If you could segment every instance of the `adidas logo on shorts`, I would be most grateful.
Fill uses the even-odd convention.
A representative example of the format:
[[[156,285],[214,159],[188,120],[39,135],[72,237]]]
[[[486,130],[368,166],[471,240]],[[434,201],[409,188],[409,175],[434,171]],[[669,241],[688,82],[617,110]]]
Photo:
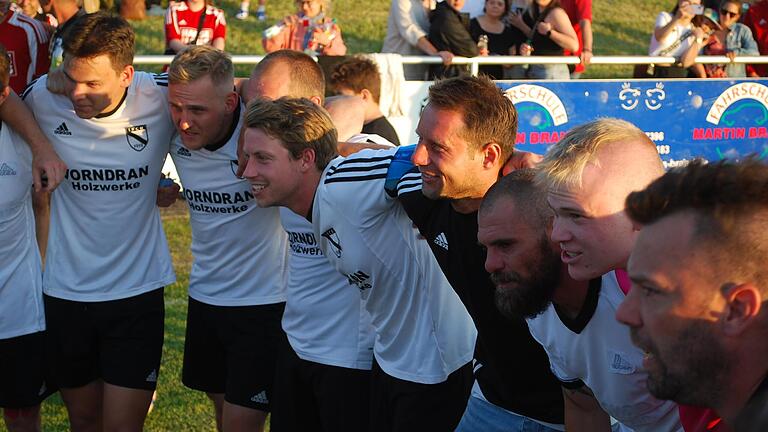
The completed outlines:
[[[157,370],[152,370],[152,371],[147,377],[145,381],[148,382],[157,382],[158,374],[157,375]]]
[[[0,164],[0,176],[13,176],[17,175],[17,172],[11,167],[7,164],[3,162],[1,166]]]
[[[176,152],[177,155],[185,157],[191,157],[191,152],[187,149],[183,147],[179,147]]]
[[[55,136],[56,135],[60,135],[71,136],[72,134],[68,128],[65,122],[62,122],[54,131]]]
[[[434,240],[434,243],[447,251],[448,251],[448,243],[447,238],[444,233],[445,232],[441,232]]]
[[[266,394],[266,391],[261,391],[261,392],[251,397],[251,401],[256,403],[267,404],[269,403],[269,401]]]

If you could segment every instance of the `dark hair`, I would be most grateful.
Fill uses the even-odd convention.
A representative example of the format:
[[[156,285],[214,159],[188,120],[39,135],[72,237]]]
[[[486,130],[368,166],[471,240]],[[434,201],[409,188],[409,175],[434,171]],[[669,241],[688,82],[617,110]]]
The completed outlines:
[[[502,18],[506,17],[508,15],[510,8],[510,0],[503,0],[504,8],[503,15],[502,13]],[[488,13],[486,11],[485,4],[489,0],[484,0],[483,12],[484,14]]]
[[[741,15],[743,10],[743,3],[745,3],[741,0],[722,0],[719,4],[719,8],[722,9],[725,5],[729,3],[737,5],[739,15]]]
[[[519,169],[499,179],[487,192],[481,204],[480,211],[482,213],[490,210],[502,199],[511,199],[515,204],[515,208],[531,228],[544,230],[549,224],[554,215],[547,201],[547,189],[542,183],[535,181],[536,175],[536,169]]]
[[[344,88],[350,89],[356,93],[360,93],[363,89],[367,89],[372,95],[375,102],[378,103],[380,99],[381,80],[377,65],[372,61],[368,59],[360,57],[354,57],[337,64],[334,68],[330,78],[330,83],[333,90],[337,92]]]
[[[10,61],[9,56],[4,46],[0,43],[0,91],[4,91],[5,87],[9,85],[10,73]]]
[[[290,83],[289,88],[290,96],[296,98],[304,98],[319,97],[321,101],[325,98],[325,78],[322,70],[315,60],[308,55],[299,51],[289,50],[279,50],[271,53],[264,57],[254,68],[250,78],[254,78],[265,72],[271,67],[278,64],[283,63],[290,67]]]
[[[327,111],[306,98],[291,98],[283,97],[276,100],[255,99],[248,104],[245,114],[246,127],[259,129],[268,135],[281,141],[294,159],[299,159],[305,149],[313,149],[315,153],[315,165],[321,172],[332,159],[338,155],[337,148],[337,132]]]
[[[697,241],[697,249],[704,245],[712,245],[706,249],[718,256],[716,261],[728,263],[733,270],[747,273],[745,276],[768,282],[768,233],[765,229],[768,224],[768,166],[754,156],[739,162],[725,160],[715,163],[696,160],[684,167],[674,168],[652,183],[644,190],[631,193],[626,199],[626,211],[630,218],[639,224],[652,224],[663,218],[679,212],[690,211],[695,215],[696,225],[693,238]]]
[[[469,142],[470,148],[480,150],[486,143],[495,142],[501,146],[502,152],[502,161],[506,161],[513,151],[517,133],[517,113],[513,103],[487,76],[482,75],[477,77],[471,76],[450,78],[437,81],[429,88],[428,97],[428,104],[444,110],[452,110],[461,113],[464,121],[464,127],[461,133],[463,138]]]
[[[538,19],[540,15],[544,14],[548,14],[553,9],[561,7],[560,0],[552,0],[549,5],[542,10],[539,10],[539,7],[534,0],[529,6],[530,15],[534,20]]]
[[[65,57],[72,56],[78,58],[92,58],[102,55],[108,56],[114,69],[119,72],[125,67],[132,64],[135,52],[134,41],[135,37],[133,29],[127,21],[121,17],[103,12],[98,12],[79,16],[64,33],[62,45]]]

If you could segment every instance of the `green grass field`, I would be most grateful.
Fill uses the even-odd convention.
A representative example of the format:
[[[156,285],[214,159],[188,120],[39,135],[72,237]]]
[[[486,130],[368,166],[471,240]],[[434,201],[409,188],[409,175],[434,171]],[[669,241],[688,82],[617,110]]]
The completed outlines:
[[[190,246],[191,236],[186,205],[182,202],[162,212],[165,231],[170,245],[178,281],[166,289],[166,334],[162,368],[159,380],[159,397],[154,411],[149,415],[146,425],[147,431],[193,431],[216,430],[210,404],[204,394],[186,389],[181,383],[180,377],[183,351],[188,277],[191,264]],[[593,5],[595,42],[594,49],[596,55],[645,55],[655,16],[660,10],[670,10],[675,0],[596,0]],[[335,0],[333,16],[338,20],[351,53],[374,52],[379,50],[385,33],[389,1]],[[269,0],[268,9],[270,20],[264,25],[251,17],[245,21],[230,19],[228,25],[227,50],[233,54],[263,54],[260,41],[261,31],[279,18],[292,12],[293,2]],[[163,50],[163,17],[148,17],[146,21],[134,22],[137,34],[139,54],[161,54]],[[68,429],[67,414],[57,394],[43,404],[43,426],[45,431],[63,431]],[[631,75],[631,67],[613,66],[599,66],[588,69],[587,78],[627,77]],[[239,0],[226,0],[217,3],[232,18],[236,12]],[[250,68],[245,66],[238,68],[238,75],[248,75]],[[4,426],[0,425],[0,431],[5,431]]]

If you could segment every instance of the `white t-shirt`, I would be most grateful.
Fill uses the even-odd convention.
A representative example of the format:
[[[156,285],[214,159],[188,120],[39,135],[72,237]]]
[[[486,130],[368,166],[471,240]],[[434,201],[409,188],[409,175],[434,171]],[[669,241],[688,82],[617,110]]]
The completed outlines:
[[[285,280],[287,265],[287,238],[281,226],[278,208],[261,208],[257,206],[247,180],[236,177],[237,163],[237,144],[242,117],[237,113],[238,123],[223,146],[213,151],[203,148],[199,150],[187,150],[178,136],[173,141],[171,155],[184,187],[183,194],[189,206],[192,231],[192,241],[191,248],[194,259],[190,273],[189,296],[206,304],[221,306],[237,306],[271,304],[285,301]]]
[[[649,50],[649,56],[667,56],[680,57],[689,49],[695,38],[691,32],[692,26],[690,23],[686,25],[675,24],[662,41],[658,41],[653,33],[651,35]],[[657,17],[655,24],[655,28],[659,28],[665,26],[671,22],[674,16],[667,12],[661,12]]]
[[[322,364],[355,369],[371,370],[374,334],[370,315],[365,308],[358,289],[334,269],[320,249],[310,222],[286,208],[280,208],[280,216],[290,244],[287,298],[282,324],[292,348],[301,359]]]
[[[65,179],[52,195],[50,228],[43,284],[44,292],[50,296],[69,300],[89,302],[116,300],[135,296],[175,282],[175,277],[156,202],[157,189],[163,164],[175,129],[171,121],[166,97],[168,84],[163,77],[136,71],[125,98],[113,113],[100,118],[82,119],[75,114],[72,104],[67,97],[50,93],[46,88],[47,75],[42,77],[23,93],[24,100],[34,113],[41,128],[68,167]]]
[[[616,311],[624,296],[613,271],[602,276],[598,294],[595,286],[591,286],[581,315],[575,320],[561,317],[553,304],[541,315],[527,321],[532,335],[545,349],[549,357],[552,370],[556,377],[565,383],[581,381],[592,390],[597,400],[605,411],[623,425],[637,432],[651,432],[682,431],[675,402],[658,400],[651,395],[646,386],[647,374],[642,368],[643,352],[632,344],[628,327],[617,322],[615,318]]]
[[[0,192],[0,270],[0,340],[45,330],[45,324],[42,297],[42,283],[41,262],[35,235],[35,223],[31,199],[32,174],[31,167],[32,155],[25,143],[5,123],[0,123]]]
[[[400,203],[385,192],[384,185],[389,167],[397,148],[384,150],[364,150],[345,159],[337,158],[325,169],[316,193],[312,217],[314,232],[322,250],[337,270],[347,277],[351,285],[359,289],[375,329],[374,356],[383,371],[393,377],[417,383],[432,384],[443,382],[453,371],[472,360],[476,336],[474,324],[465,307],[443,274],[427,243],[420,238]]]

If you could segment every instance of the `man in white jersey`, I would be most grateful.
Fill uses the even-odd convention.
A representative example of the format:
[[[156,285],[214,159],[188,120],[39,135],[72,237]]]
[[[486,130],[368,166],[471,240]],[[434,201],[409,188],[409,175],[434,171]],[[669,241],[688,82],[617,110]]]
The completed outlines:
[[[39,130],[31,113],[12,91],[9,85],[10,63],[5,49],[0,45],[0,119],[0,169],[0,232],[0,280],[0,407],[3,411],[4,423],[9,431],[41,431],[40,402],[56,390],[49,377],[45,360],[44,337],[45,324],[43,307],[41,262],[35,238],[34,221],[31,200],[33,177],[33,153],[38,160],[45,152],[51,159],[59,159]],[[65,167],[60,161],[51,168],[47,190],[52,190],[63,175]],[[42,190],[39,168],[35,181],[38,190]],[[52,171],[61,168],[60,175]],[[7,111],[10,107],[16,112]]]
[[[280,219],[289,241],[289,267],[286,291],[286,304],[282,323],[288,342],[281,347],[277,368],[270,426],[274,431],[297,431],[357,432],[368,428],[369,417],[370,371],[372,363],[373,332],[370,315],[362,306],[359,293],[350,287],[348,280],[337,272],[323,255],[311,225],[306,219],[285,208],[280,208]],[[322,70],[312,58],[301,52],[284,50],[270,53],[255,68],[244,88],[246,103],[252,98],[274,99],[285,96],[306,98],[317,104],[322,104],[325,88]],[[246,168],[243,162],[239,170]]]
[[[187,387],[205,392],[214,403],[218,430],[235,431],[241,430],[262,431],[271,403],[277,352],[284,335],[280,325],[285,303],[284,280],[287,263],[287,243],[277,209],[263,209],[256,206],[247,181],[236,176],[237,151],[242,105],[233,87],[234,69],[230,58],[226,53],[209,46],[192,46],[178,54],[168,69],[168,102],[178,134],[172,145],[171,153],[182,183],[191,218],[193,263],[189,285],[189,299],[182,380]]]
[[[768,230],[768,165],[753,156],[740,161],[727,160],[710,163],[698,160],[682,167],[672,169],[644,190],[630,194],[626,202],[626,211],[633,221],[642,227],[628,263],[628,272],[634,287],[615,316],[631,329],[632,339],[646,354],[643,362],[648,370],[648,389],[658,397],[683,403],[712,408],[722,416],[721,430],[731,429],[740,432],[760,432],[768,430],[768,311],[765,300],[768,295]],[[695,430],[712,430],[704,424]]]
[[[632,345],[629,332],[615,322],[614,316],[623,296],[612,271],[589,281],[577,281],[569,276],[567,266],[561,262],[559,246],[550,240],[552,213],[546,202],[546,189],[534,182],[535,171],[529,169],[516,171],[498,181],[487,193],[480,208],[478,220],[478,241],[487,248],[485,265],[496,287],[495,301],[502,313],[516,319],[526,318],[532,335],[547,350],[552,370],[563,385],[566,404],[575,404],[581,407],[579,416],[566,416],[566,431],[607,431],[611,429],[609,415],[618,420],[615,430],[654,431],[675,431],[680,429],[676,404],[655,399],[644,386],[648,374],[642,367],[643,352]]]
[[[296,213],[312,219],[315,236],[327,258],[348,280],[351,289],[358,289],[376,331],[371,388],[371,429],[392,431],[419,430],[449,431],[455,428],[467,399],[471,382],[470,362],[473,352],[476,333],[471,318],[443,274],[425,242],[419,238],[406,214],[394,198],[384,192],[383,183],[396,150],[364,151],[345,159],[336,158],[336,132],[327,113],[307,101],[298,99],[282,99],[275,101],[257,101],[250,104],[246,114],[246,129],[243,148],[248,160],[245,171],[259,206],[284,205]]]
[[[561,246],[561,261],[568,265],[569,274],[576,280],[592,280],[614,270],[623,293],[629,292],[629,284],[625,268],[638,232],[624,211],[624,201],[631,191],[641,190],[664,173],[663,166],[655,146],[645,133],[629,122],[610,118],[603,118],[576,127],[549,149],[540,167],[538,180],[544,183],[548,191],[548,201],[555,214],[552,231],[552,240]],[[681,420],[686,428],[685,418],[707,416],[691,408],[691,415],[682,414],[690,408],[681,406]]]
[[[162,167],[174,131],[166,101],[166,82],[150,74],[135,72],[131,64],[134,54],[134,32],[123,18],[97,13],[84,16],[74,22],[64,38],[64,60],[61,71],[66,78],[66,95],[54,95],[46,89],[46,77],[42,77],[27,89],[23,96],[56,150],[69,167],[65,181],[52,197],[49,242],[43,285],[52,369],[68,411],[71,430],[141,430],[158,376],[162,349],[164,312],[163,287],[176,279],[155,201]]]

